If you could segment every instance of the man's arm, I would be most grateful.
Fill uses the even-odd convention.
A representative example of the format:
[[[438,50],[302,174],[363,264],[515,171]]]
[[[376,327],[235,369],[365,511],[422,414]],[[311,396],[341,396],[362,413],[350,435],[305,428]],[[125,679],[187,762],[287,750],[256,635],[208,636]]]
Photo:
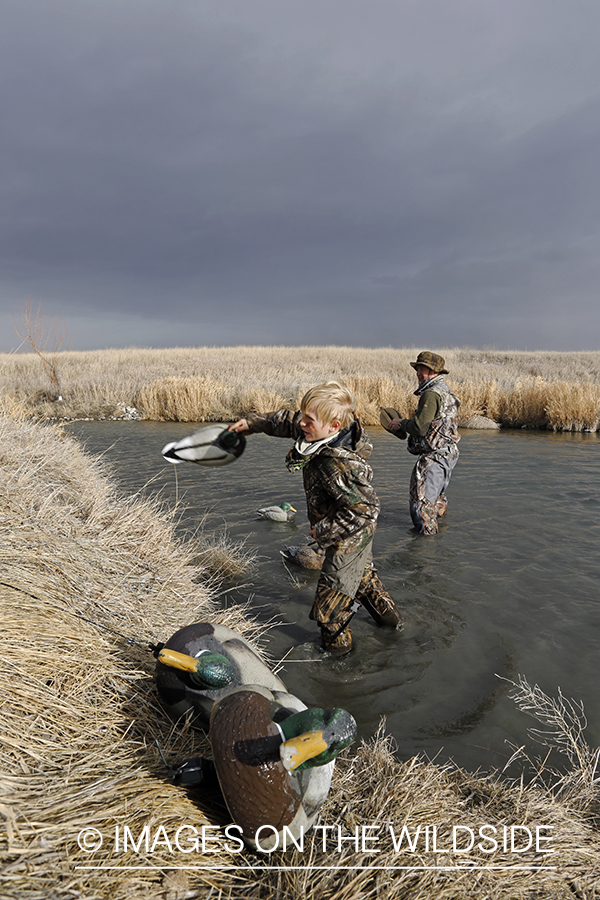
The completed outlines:
[[[431,422],[438,417],[441,406],[441,399],[439,395],[436,391],[425,391],[421,394],[415,415],[411,418],[400,420],[400,426],[407,434],[415,438],[422,437],[426,434]]]

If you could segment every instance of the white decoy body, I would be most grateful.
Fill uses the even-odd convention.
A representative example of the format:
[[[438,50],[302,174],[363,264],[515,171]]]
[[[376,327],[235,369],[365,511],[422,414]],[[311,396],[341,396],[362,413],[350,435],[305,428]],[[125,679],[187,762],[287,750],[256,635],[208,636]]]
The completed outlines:
[[[261,832],[260,849],[264,852],[277,848],[285,828],[297,842],[312,825],[328,795],[336,755],[356,738],[356,722],[346,710],[309,708],[298,698],[288,693],[284,684],[259,657],[241,635],[224,626],[203,622],[186,626],[157,648],[157,689],[163,703],[174,719],[195,710],[208,734],[212,749],[212,763],[203,757],[194,757],[172,768],[172,776],[176,783],[190,785],[208,782],[214,768],[227,807],[245,842],[254,849],[258,849],[257,834]]]
[[[232,431],[220,424],[206,426],[200,429],[193,434],[178,441],[167,444],[162,450],[162,454],[165,459],[175,464],[183,462],[191,462],[210,467],[226,465],[239,458],[245,449],[246,441],[244,436]]]

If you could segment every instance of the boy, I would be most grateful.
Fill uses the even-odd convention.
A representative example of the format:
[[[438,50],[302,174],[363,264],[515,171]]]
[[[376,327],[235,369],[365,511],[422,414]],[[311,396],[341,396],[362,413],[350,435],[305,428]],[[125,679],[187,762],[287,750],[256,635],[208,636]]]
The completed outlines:
[[[349,622],[361,603],[380,626],[402,628],[402,619],[393,601],[383,586],[372,563],[372,543],[380,507],[378,498],[371,484],[372,470],[368,462],[372,446],[359,422],[354,416],[352,394],[337,382],[329,382],[312,387],[303,397],[300,412],[284,409],[272,413],[251,415],[233,424],[229,429],[244,434],[259,432],[274,436],[294,439],[295,443],[285,459],[289,471],[302,470],[311,536],[326,553],[310,615],[320,626],[323,648],[339,657],[351,651],[352,641]]]

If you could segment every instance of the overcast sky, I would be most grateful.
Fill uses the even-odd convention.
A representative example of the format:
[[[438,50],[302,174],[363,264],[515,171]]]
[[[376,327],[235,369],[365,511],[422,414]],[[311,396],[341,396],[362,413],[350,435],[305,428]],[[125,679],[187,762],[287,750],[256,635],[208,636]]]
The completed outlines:
[[[316,344],[578,350],[598,349],[600,342],[600,3],[593,0],[0,0],[0,299],[1,351],[18,346],[12,319],[28,301],[65,322],[70,348],[251,344]]]

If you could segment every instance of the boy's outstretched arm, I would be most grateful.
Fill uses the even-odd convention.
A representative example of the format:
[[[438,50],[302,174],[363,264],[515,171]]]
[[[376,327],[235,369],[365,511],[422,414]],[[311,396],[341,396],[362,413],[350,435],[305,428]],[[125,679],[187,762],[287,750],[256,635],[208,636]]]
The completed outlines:
[[[272,436],[296,439],[302,435],[300,424],[303,415],[301,411],[295,411],[285,408],[274,412],[266,413],[255,413],[241,419],[229,426],[229,430],[235,431],[241,434],[263,433]]]

